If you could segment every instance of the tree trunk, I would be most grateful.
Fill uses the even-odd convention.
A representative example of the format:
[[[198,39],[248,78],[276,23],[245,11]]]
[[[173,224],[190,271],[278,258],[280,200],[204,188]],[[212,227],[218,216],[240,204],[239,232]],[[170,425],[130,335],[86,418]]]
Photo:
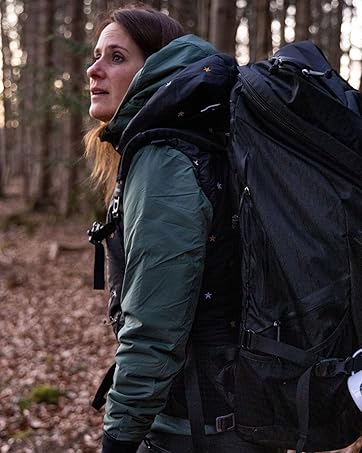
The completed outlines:
[[[70,80],[71,84],[70,91],[71,102],[70,107],[70,124],[68,154],[68,162],[66,166],[65,185],[65,189],[63,204],[61,208],[61,213],[66,216],[72,213],[77,207],[78,203],[79,191],[78,182],[79,178],[77,165],[82,155],[83,121],[81,95],[83,91],[84,77],[79,75],[84,73],[84,59],[82,49],[85,35],[84,24],[83,6],[81,2],[72,2],[72,16],[71,29],[74,52],[71,56],[70,71]]]
[[[320,13],[319,18],[319,29],[318,44],[322,51],[327,54],[328,53],[329,43],[329,35],[330,19],[331,13],[328,11],[324,11],[323,8],[323,2],[320,2],[319,9]]]
[[[190,0],[169,0],[169,10],[170,16],[176,20],[181,23],[184,28],[186,33],[197,33],[197,2]]]
[[[211,42],[219,51],[228,53],[235,56],[235,37],[237,24],[236,19],[237,11],[236,6],[236,2],[232,0],[211,0],[209,38]]]
[[[1,136],[0,170],[0,197],[4,194],[6,183],[6,174],[10,173],[9,167],[10,163],[7,158],[7,156],[11,155],[10,150],[11,145],[9,132],[11,126],[10,122],[11,112],[11,100],[10,102],[11,91],[10,87],[11,83],[11,57],[10,52],[9,39],[5,29],[6,17],[6,2],[1,0],[0,4],[1,24],[0,23],[1,28],[2,56],[2,82],[4,87],[3,96],[3,121],[4,125]]]
[[[43,209],[48,207],[53,204],[51,197],[51,147],[52,142],[51,138],[53,122],[51,108],[51,96],[53,91],[52,82],[53,77],[52,73],[54,69],[53,58],[53,54],[54,40],[51,34],[54,32],[55,10],[55,2],[52,0],[45,0],[41,11],[42,17],[42,45],[44,54],[43,65],[43,75],[41,83],[42,96],[44,100],[44,105],[42,106],[42,119],[40,127],[40,143],[39,154],[40,162],[39,185],[39,189],[34,201],[34,209]]]
[[[207,40],[209,39],[209,32],[210,10],[210,0],[198,0],[198,8],[197,15],[198,19],[197,28],[197,34],[204,39]]]
[[[29,204],[32,193],[32,171],[34,167],[34,153],[37,148],[35,132],[38,128],[34,121],[34,111],[35,107],[34,102],[35,74],[37,63],[37,50],[38,14],[36,7],[31,0],[26,0],[24,3],[24,12],[20,18],[21,24],[21,39],[22,47],[26,54],[26,63],[21,73],[20,86],[21,109],[20,110],[20,132],[22,137],[20,141],[20,170],[22,177],[22,190],[25,201]]]
[[[283,3],[278,11],[278,17],[280,25],[280,47],[282,47],[286,44],[285,37],[285,31],[286,13],[288,5],[287,4],[287,0],[283,0]]]
[[[314,36],[312,34],[313,41],[317,46],[321,47],[322,33],[322,21],[323,15],[322,2],[319,0],[312,0],[312,12],[311,10],[312,16],[312,20],[315,31]]]
[[[256,0],[252,3],[253,9],[248,11],[249,33],[250,61],[252,62],[267,58],[272,49],[271,30],[271,18],[269,0]]]
[[[162,0],[147,0],[143,3],[146,3],[153,8],[157,10],[161,10],[162,4]]]
[[[310,34],[309,31],[309,27],[312,21],[311,12],[311,7],[310,0],[296,0],[296,16],[295,37],[295,41],[299,41],[308,39]]]
[[[107,0],[96,0],[95,5],[96,3],[96,10],[101,13],[105,13],[108,11],[109,5],[109,1]],[[93,3],[92,4],[93,6]]]
[[[4,171],[6,163],[5,134],[5,129],[4,127],[0,127],[0,198],[4,196],[5,192],[5,171]]]
[[[333,69],[335,69],[338,73],[340,70],[340,60],[342,55],[341,44],[341,30],[343,14],[343,1],[339,0],[337,6],[332,10],[330,27],[329,28],[329,50],[327,54],[329,61]]]

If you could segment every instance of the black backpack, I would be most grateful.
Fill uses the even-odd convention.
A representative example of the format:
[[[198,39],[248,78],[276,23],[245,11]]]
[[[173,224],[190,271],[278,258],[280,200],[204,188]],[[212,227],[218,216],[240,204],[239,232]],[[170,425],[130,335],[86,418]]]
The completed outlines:
[[[230,162],[235,174],[235,214],[232,221],[240,233],[242,296],[242,315],[239,344],[229,350],[215,348],[209,369],[210,375],[234,412],[228,416],[225,430],[234,429],[246,440],[267,446],[309,451],[320,451],[346,447],[362,433],[362,415],[349,394],[347,380],[351,374],[362,369],[362,353],[355,354],[362,346],[362,107],[360,95],[333,71],[321,51],[309,41],[285,46],[272,59],[238,68],[238,77],[231,94],[231,124],[229,154]],[[204,446],[203,417],[196,388],[191,388],[188,396],[194,445]],[[102,240],[113,231],[114,225],[110,223],[102,227],[96,224],[89,233],[103,262]],[[98,409],[102,406],[114,372],[111,367],[92,404]],[[155,138],[152,131],[140,134],[138,140],[148,141]],[[220,94],[219,109],[227,108],[229,99]],[[103,287],[103,267],[98,265],[98,274],[99,287]],[[193,64],[180,73],[180,77],[188,77],[193,71]],[[195,93],[191,91],[191,99],[195,100]],[[201,446],[197,452],[207,451]],[[156,95],[162,99],[162,90]],[[202,61],[194,65],[199,69]]]
[[[348,375],[362,369],[362,352],[354,354],[362,345],[362,96],[334,72],[319,49],[309,41],[285,46],[270,60],[239,68],[238,80],[232,92],[230,159],[236,175],[235,184],[239,202],[238,212],[234,219],[240,228],[242,271],[242,319],[240,329],[240,343],[234,356],[217,376],[218,386],[234,410],[236,429],[245,439],[266,445],[308,451],[318,451],[342,448],[353,442],[362,432],[362,415],[350,396],[347,386]]]

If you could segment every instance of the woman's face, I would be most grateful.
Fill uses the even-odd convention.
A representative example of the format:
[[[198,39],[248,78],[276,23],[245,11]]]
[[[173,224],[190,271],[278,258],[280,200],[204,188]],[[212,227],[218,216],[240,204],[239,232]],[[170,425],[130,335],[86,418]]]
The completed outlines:
[[[104,28],[101,33],[94,51],[95,62],[87,69],[87,74],[90,80],[90,85],[91,103],[89,111],[90,116],[104,122],[109,121],[113,116],[127,91],[130,84],[134,76],[144,63],[144,58],[141,50],[122,26],[116,23],[111,23]]]

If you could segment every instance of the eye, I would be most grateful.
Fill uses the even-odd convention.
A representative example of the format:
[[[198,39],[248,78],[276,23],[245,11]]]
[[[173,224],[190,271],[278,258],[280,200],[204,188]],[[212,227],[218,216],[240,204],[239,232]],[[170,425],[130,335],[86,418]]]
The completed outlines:
[[[118,53],[114,53],[112,56],[112,61],[115,63],[122,63],[124,60],[124,56],[122,54]]]
[[[100,55],[99,54],[95,54],[93,57],[93,62],[97,61],[100,57]]]

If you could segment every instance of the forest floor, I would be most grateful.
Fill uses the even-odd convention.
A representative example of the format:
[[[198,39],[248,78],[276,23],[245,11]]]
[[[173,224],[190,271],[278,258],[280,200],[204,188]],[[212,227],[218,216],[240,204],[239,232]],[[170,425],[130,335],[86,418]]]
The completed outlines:
[[[104,325],[107,301],[107,293],[92,290],[93,247],[88,244],[86,233],[89,223],[79,219],[60,222],[51,216],[43,214],[29,214],[16,192],[11,191],[5,199],[0,199],[0,383],[0,453],[99,453],[102,430],[102,414],[92,409],[90,405],[98,384],[113,360],[116,342],[111,328]],[[342,452],[357,453],[362,445],[362,441]]]
[[[98,384],[106,370],[112,364],[116,343],[112,330],[104,325],[107,301],[106,292],[92,290],[93,248],[87,241],[86,231],[89,225],[79,221],[57,222],[51,216],[27,214],[21,201],[14,192],[0,200],[0,371],[0,453],[15,452],[28,453],[91,453],[99,451],[102,428],[102,414],[95,411],[90,405]]]

